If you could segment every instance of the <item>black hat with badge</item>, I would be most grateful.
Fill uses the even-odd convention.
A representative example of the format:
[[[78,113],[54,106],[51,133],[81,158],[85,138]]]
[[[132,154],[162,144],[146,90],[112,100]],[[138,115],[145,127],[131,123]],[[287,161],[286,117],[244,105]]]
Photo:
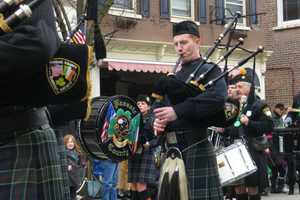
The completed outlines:
[[[195,22],[191,21],[183,21],[179,23],[173,25],[173,37],[178,35],[185,34],[190,34],[194,35],[198,37],[200,37],[200,36],[197,24]]]
[[[149,106],[151,104],[151,100],[149,96],[145,95],[138,95],[137,99],[137,103],[139,101],[143,101],[147,103]]]
[[[231,78],[230,80],[229,78],[229,83],[231,84],[235,84],[239,82],[246,82],[251,84],[253,81],[253,76],[251,72],[251,71],[246,68],[245,71],[247,71],[243,74],[240,74]]]

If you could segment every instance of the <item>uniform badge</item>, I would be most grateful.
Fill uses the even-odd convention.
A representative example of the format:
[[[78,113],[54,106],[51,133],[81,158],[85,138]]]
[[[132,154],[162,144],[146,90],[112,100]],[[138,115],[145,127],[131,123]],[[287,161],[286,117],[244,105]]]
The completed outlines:
[[[263,110],[263,112],[266,116],[271,117],[272,117],[272,115],[271,111],[269,107],[265,107]]]
[[[224,108],[224,112],[225,114],[226,120],[230,120],[236,118],[239,112],[239,108],[234,104],[229,102],[225,102]]]
[[[54,58],[47,64],[46,69],[46,73],[47,79],[51,87],[53,92],[57,95],[61,94],[67,91],[73,87],[77,81],[80,71],[80,66],[76,63],[70,60],[61,58]]]

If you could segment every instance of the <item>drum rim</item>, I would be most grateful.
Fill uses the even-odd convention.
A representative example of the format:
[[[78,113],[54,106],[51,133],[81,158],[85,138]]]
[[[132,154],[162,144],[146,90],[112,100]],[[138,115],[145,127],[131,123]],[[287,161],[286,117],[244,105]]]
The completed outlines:
[[[82,146],[87,154],[88,155],[89,155],[95,159],[103,159],[103,157],[100,157],[93,153],[88,146],[84,137],[82,134],[81,130],[81,126],[82,120],[80,120],[79,123],[80,123],[79,127],[78,136],[79,134],[79,139],[83,145]],[[91,103],[92,105],[95,101],[103,99],[104,101],[103,105],[102,104],[100,108],[97,108],[97,113],[96,111],[97,117],[95,123],[97,123],[97,120],[101,109],[106,102],[108,101],[106,100],[110,98],[109,97],[103,96],[97,96],[92,99],[92,103]],[[102,151],[105,156],[107,156],[103,151],[98,142],[99,147]],[[98,134],[97,133],[98,128],[96,128],[94,132],[94,134]]]

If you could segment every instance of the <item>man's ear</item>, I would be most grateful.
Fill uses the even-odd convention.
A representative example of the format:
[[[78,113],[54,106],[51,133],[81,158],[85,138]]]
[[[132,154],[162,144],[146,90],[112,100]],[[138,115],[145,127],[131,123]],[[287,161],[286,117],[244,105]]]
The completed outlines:
[[[198,37],[198,44],[201,45],[202,43],[202,38],[200,37]]]
[[[194,39],[195,40],[193,41],[199,45],[201,45],[202,41],[202,38],[194,36],[193,35]]]

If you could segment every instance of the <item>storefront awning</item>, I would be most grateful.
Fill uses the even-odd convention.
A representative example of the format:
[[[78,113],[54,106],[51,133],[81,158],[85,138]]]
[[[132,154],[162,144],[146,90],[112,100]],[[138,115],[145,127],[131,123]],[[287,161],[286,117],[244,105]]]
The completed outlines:
[[[108,68],[108,70],[124,71],[135,72],[141,72],[160,73],[167,73],[171,72],[174,66],[174,64],[172,63],[164,63],[152,62],[132,61],[120,61],[104,60],[108,63],[106,65]]]

